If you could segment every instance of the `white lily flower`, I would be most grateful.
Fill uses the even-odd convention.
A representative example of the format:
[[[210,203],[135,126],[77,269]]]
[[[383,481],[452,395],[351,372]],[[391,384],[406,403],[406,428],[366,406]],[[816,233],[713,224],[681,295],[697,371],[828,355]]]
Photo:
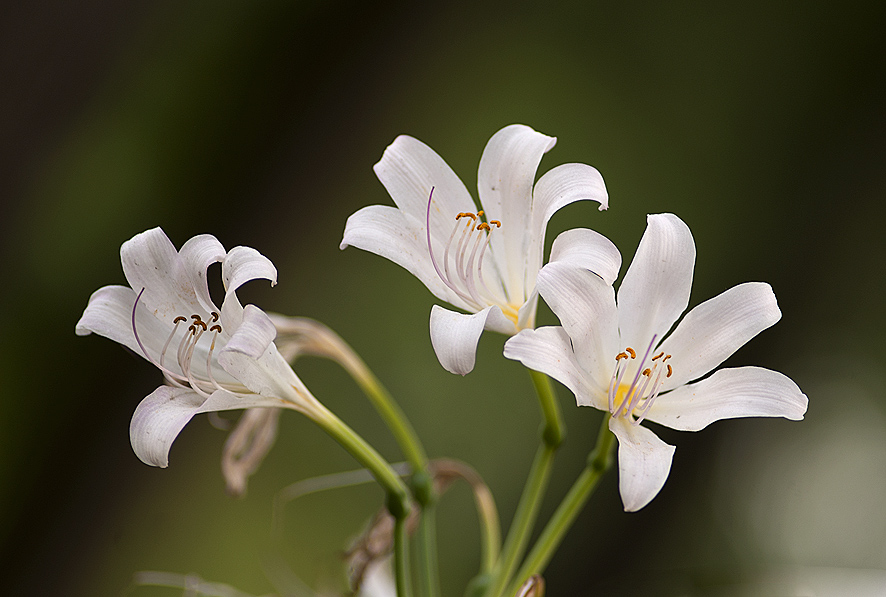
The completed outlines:
[[[322,416],[323,409],[277,351],[273,341],[277,331],[266,314],[253,305],[241,306],[234,291],[250,279],[266,279],[275,285],[277,272],[271,261],[250,247],[236,247],[228,253],[214,236],[202,235],[191,238],[178,252],[160,227],[136,235],[120,247],[123,270],[129,286],[105,286],[93,294],[76,328],[77,335],[96,333],[126,346],[161,369],[167,383],[144,398],[135,410],[130,427],[131,444],[137,456],[147,464],[166,468],[171,444],[190,419],[199,413],[256,407],[281,407],[293,409],[312,417]],[[226,294],[220,310],[212,303],[206,279],[208,266],[220,261]]]
[[[770,285],[756,282],[740,284],[693,308],[668,337],[664,337],[688,305],[695,258],[695,244],[688,226],[673,214],[649,215],[647,229],[616,296],[610,284],[590,271],[562,263],[550,263],[538,275],[538,291],[560,320],[562,326],[525,330],[505,343],[505,356],[554,377],[573,392],[579,406],[592,406],[610,413],[609,429],[618,437],[619,487],[626,512],[640,510],[660,491],[668,476],[675,448],[662,441],[652,432],[639,424],[646,419],[678,430],[697,431],[720,419],[755,416],[782,417],[800,421],[806,412],[808,400],[795,383],[781,373],[756,367],[722,369],[698,383],[689,383],[709,373],[753,337],[779,320],[781,315]]]
[[[451,372],[464,375],[472,370],[480,334],[485,328],[509,335],[534,326],[537,298],[535,290],[536,277],[542,265],[546,225],[552,215],[563,206],[578,200],[599,201],[601,210],[608,208],[608,196],[600,173],[586,164],[565,164],[548,171],[533,185],[542,155],[552,148],[557,140],[523,125],[510,125],[497,132],[487,144],[480,161],[478,177],[479,213],[468,190],[444,160],[425,144],[407,135],[396,138],[373,169],[398,207],[376,205],[363,208],[348,219],[340,248],[352,245],[390,259],[418,277],[434,295],[468,314],[433,306],[430,321],[431,340],[440,363]],[[559,237],[556,249],[561,259],[583,261],[589,256],[582,253],[578,237],[597,234],[586,230]],[[599,267],[600,256],[594,256],[594,267]]]

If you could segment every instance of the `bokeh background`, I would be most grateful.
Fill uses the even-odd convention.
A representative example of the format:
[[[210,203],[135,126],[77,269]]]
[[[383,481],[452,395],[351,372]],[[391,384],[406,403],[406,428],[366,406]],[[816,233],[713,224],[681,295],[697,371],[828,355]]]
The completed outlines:
[[[123,281],[118,246],[139,231],[161,225],[177,246],[197,233],[213,233],[226,245],[255,246],[277,264],[280,283],[273,290],[255,282],[240,295],[270,310],[320,319],[348,339],[400,401],[433,455],[461,458],[475,466],[495,492],[504,523],[510,519],[537,442],[539,418],[529,376],[500,356],[504,337],[484,334],[475,371],[462,380],[440,369],[427,338],[431,294],[404,270],[372,254],[338,248],[346,217],[364,205],[391,202],[370,168],[397,134],[411,134],[432,146],[474,190],[478,160],[487,138],[515,121],[559,138],[540,171],[565,162],[588,162],[604,173],[612,208],[602,214],[587,203],[566,207],[550,223],[548,242],[567,227],[592,227],[613,239],[629,262],[650,213],[674,212],[690,224],[698,249],[692,305],[743,281],[767,280],[776,291],[784,318],[729,360],[730,365],[758,364],[789,374],[810,397],[805,422],[757,419],[719,422],[699,434],[655,430],[678,447],[671,475],[661,494],[639,514],[622,513],[614,473],[604,480],[546,573],[549,595],[839,595],[882,594],[886,559],[886,398],[884,394],[884,223],[886,219],[886,7],[876,2],[479,2],[450,4],[262,1],[198,2],[84,0],[5,3],[0,9],[0,241],[3,286],[0,295],[0,540],[4,595],[180,595],[183,591],[136,586],[132,576],[141,569],[193,574],[254,594],[283,593],[288,569],[320,588],[338,586],[341,549],[381,504],[381,492],[370,486],[331,491],[287,506],[282,545],[271,540],[271,504],[281,490],[293,481],[356,467],[346,453],[299,415],[284,413],[279,441],[241,499],[227,497],[218,462],[225,435],[200,416],[179,436],[166,471],[140,464],[129,448],[128,421],[135,406],[161,379],[155,368],[103,338],[75,338],[74,326],[93,289]],[[458,596],[477,567],[478,533],[469,492],[459,486],[441,503],[440,530],[444,595]],[[392,460],[401,458],[357,387],[330,363],[304,359],[295,367],[316,394]],[[571,394],[559,387],[569,430],[541,517],[547,517],[583,465],[601,413],[573,407]]]

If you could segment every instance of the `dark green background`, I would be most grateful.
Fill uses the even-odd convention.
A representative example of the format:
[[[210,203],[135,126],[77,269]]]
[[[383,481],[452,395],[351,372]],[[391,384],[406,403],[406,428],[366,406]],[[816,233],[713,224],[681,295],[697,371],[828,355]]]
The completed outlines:
[[[117,2],[89,0],[0,6],[0,229],[2,233],[0,479],[1,592],[19,595],[176,595],[182,592],[129,586],[138,569],[191,573],[259,595],[277,590],[268,578],[269,562],[280,559],[318,587],[336,578],[339,549],[381,503],[381,491],[367,486],[308,498],[287,509],[284,548],[270,543],[272,497],[291,481],[355,467],[346,453],[299,415],[285,413],[276,446],[240,501],[226,496],[218,462],[225,435],[199,416],[173,446],[168,470],[149,469],[130,452],[127,426],[134,407],[161,381],[157,370],[104,339],[74,337],[73,329],[92,290],[123,281],[118,246],[136,233],[160,224],[177,246],[196,233],[213,233],[226,245],[255,246],[278,265],[279,286],[251,285],[240,295],[265,309],[321,319],[350,341],[397,397],[434,456],[460,457],[474,465],[494,490],[504,521],[509,520],[537,442],[539,416],[527,375],[500,355],[504,337],[489,333],[481,339],[477,368],[463,380],[441,370],[428,343],[428,314],[435,299],[407,272],[367,252],[337,249],[347,216],[364,205],[391,202],[370,169],[397,134],[411,134],[432,146],[474,190],[479,156],[489,136],[515,121],[559,138],[540,170],[566,162],[588,162],[603,172],[612,208],[600,214],[589,203],[568,206],[552,220],[547,241],[566,228],[589,226],[611,237],[629,262],[650,213],[675,212],[690,225],[699,248],[692,305],[743,281],[767,280],[778,296],[784,319],[728,361],[776,368],[792,377],[810,397],[807,421],[755,420],[721,422],[696,435],[652,427],[677,448],[671,476],[658,498],[636,515],[622,513],[614,473],[606,478],[547,571],[549,595],[753,595],[793,574],[813,583],[886,567],[886,416],[884,400],[884,222],[886,218],[886,53],[883,4],[871,2],[470,3],[441,6],[336,2]],[[468,492],[459,486],[441,504],[440,529],[444,593],[458,596],[478,565],[477,529]],[[295,368],[317,395],[392,460],[401,458],[356,387],[330,363],[301,360]],[[601,413],[574,407],[570,393],[560,387],[569,432],[542,515],[552,511],[592,445]]]

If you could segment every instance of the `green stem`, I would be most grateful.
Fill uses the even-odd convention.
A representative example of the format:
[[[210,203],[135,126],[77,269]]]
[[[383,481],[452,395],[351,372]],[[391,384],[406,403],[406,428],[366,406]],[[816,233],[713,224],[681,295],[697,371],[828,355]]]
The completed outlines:
[[[524,552],[537,516],[548,482],[554,456],[565,436],[565,428],[559,406],[550,380],[545,374],[532,370],[528,370],[537,393],[544,421],[541,444],[535,458],[509,531],[497,566],[494,572],[494,580],[486,594],[487,597],[498,597],[508,583]]]
[[[547,375],[533,370],[528,370],[536,390],[545,423],[542,438],[545,444],[556,449],[565,438],[565,426],[562,421],[562,414],[550,379]]]
[[[435,512],[437,507],[433,503],[422,507],[418,531],[419,585],[422,589],[421,593],[422,597],[438,597],[440,593],[437,562],[436,525]]]
[[[504,545],[500,559],[494,573],[495,579],[487,594],[491,597],[498,597],[510,578],[524,551],[536,519],[543,495],[547,487],[554,454],[556,449],[552,447],[542,443],[536,455]]]
[[[542,532],[538,540],[510,585],[508,595],[514,595],[523,582],[533,574],[541,574],[596,487],[600,478],[611,466],[613,449],[616,444],[615,437],[608,428],[609,417],[608,413],[603,419],[594,450],[590,453],[586,466]]]
[[[412,588],[409,576],[409,567],[408,548],[406,528],[406,523],[405,519],[395,519],[394,536],[394,557],[395,579],[396,591],[397,597],[411,597],[412,593]]]
[[[404,520],[409,511],[409,493],[405,484],[385,459],[360,436],[330,411],[318,402],[313,406],[314,414],[313,419],[358,461],[371,472],[377,481],[387,492],[387,508],[396,520]]]

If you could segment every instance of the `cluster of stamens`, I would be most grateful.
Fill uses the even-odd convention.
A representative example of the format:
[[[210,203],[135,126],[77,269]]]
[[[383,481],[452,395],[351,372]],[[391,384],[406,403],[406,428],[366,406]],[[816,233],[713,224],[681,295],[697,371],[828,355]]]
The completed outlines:
[[[132,315],[132,328],[135,339],[146,359],[160,369],[169,383],[177,387],[189,388],[206,397],[214,391],[220,389],[237,395],[228,388],[224,388],[215,380],[212,370],[212,360],[217,338],[222,331],[222,327],[219,322],[220,317],[217,312],[212,311],[208,320],[204,321],[200,315],[194,313],[190,318],[180,315],[173,319],[173,328],[162,349],[158,362],[153,359],[141,341],[136,326],[136,310],[144,289],[139,293],[133,306]],[[206,375],[204,379],[196,379],[192,362],[196,346],[204,334],[212,334],[205,362]],[[164,364],[167,352],[178,332],[178,330],[187,325],[176,350],[176,361],[181,372],[180,374],[170,369]]]
[[[673,356],[660,352],[647,361],[655,343],[656,336],[654,336],[635,371],[633,379],[628,387],[623,390],[622,382],[626,372],[637,357],[636,351],[629,347],[615,356],[616,366],[611,379],[608,393],[610,414],[614,417],[622,417],[630,420],[634,425],[639,425],[646,416],[653,403],[658,396],[664,383],[664,379],[671,377],[673,373],[672,365],[666,362]]]
[[[484,212],[460,212],[455,217],[456,222],[445,248],[442,260],[442,269],[435,256],[430,233],[430,209],[434,189],[432,188],[429,198],[426,227],[428,247],[432,263],[438,275],[445,285],[463,300],[479,310],[490,304],[497,304],[502,307],[504,312],[508,313],[506,301],[499,298],[489,288],[484,279],[483,265],[492,230],[502,227],[501,221],[495,220],[483,221]]]

